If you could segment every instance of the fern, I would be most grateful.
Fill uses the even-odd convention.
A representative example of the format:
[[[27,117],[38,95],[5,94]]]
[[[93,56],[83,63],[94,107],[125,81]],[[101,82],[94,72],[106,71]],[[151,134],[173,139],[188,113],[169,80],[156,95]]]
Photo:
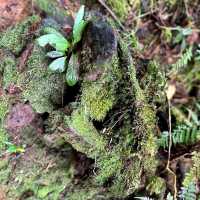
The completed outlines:
[[[200,139],[200,129],[196,126],[190,126],[183,124],[185,125],[178,125],[176,129],[172,131],[172,141],[173,145],[182,144],[189,145],[187,144],[192,144],[196,142]],[[167,148],[169,144],[169,133],[167,132],[163,132],[161,136],[158,140],[158,144],[160,147]]]
[[[189,172],[187,173],[186,174],[185,179],[184,177],[183,185],[184,187],[188,187],[189,186],[191,182],[197,182],[200,176],[200,156],[198,152],[193,152],[193,158],[192,156],[193,165]]]
[[[188,187],[184,188],[186,187],[182,187],[181,190],[180,194],[179,196],[181,200],[196,200],[196,184],[193,182],[191,182]]]
[[[172,70],[176,71],[180,71],[179,70],[187,65],[188,65],[189,61],[191,61],[193,55],[192,50],[192,46],[188,48],[187,48],[184,54],[182,54],[182,55],[178,60],[176,63],[172,64]]]

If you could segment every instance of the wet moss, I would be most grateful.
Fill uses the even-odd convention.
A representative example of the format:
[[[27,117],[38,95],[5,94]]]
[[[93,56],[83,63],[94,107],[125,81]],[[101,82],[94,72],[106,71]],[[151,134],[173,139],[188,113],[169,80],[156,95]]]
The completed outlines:
[[[19,55],[19,54],[25,46],[30,37],[30,30],[33,25],[38,23],[40,20],[41,19],[37,16],[31,16],[24,21],[18,24],[13,27],[8,28],[6,31],[1,34],[0,35],[0,48],[4,48],[8,50],[17,55]]]

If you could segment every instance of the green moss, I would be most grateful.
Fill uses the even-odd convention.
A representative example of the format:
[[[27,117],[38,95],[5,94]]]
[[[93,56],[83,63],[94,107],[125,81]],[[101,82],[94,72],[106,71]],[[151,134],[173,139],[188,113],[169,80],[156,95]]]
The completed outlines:
[[[27,70],[23,73],[19,79],[19,83],[23,89],[23,97],[30,102],[32,106],[38,113],[51,112],[55,107],[55,106],[63,104],[62,103],[62,92],[65,87],[64,79],[62,74],[54,73],[48,70],[48,68],[47,63],[45,59],[44,52],[42,52],[41,48],[35,46],[32,53],[27,62]]]
[[[6,88],[11,84],[16,84],[17,82],[18,77],[17,66],[16,61],[14,57],[8,54],[4,54],[4,55],[0,62],[0,68],[2,68],[3,74],[3,79],[2,84],[3,82],[3,87]]]
[[[6,185],[8,181],[12,168],[13,167],[9,166],[9,159],[7,158],[0,158],[0,186],[2,185]]]
[[[87,117],[84,112],[84,111],[77,110],[72,113],[71,117],[66,117],[66,123],[69,128],[69,130],[67,134],[66,135],[66,140],[77,150],[81,152],[86,154],[89,158],[90,157],[94,158],[105,151],[106,141],[97,131],[90,120]]]
[[[108,111],[112,108],[116,101],[116,95],[115,93],[118,81],[121,79],[121,73],[118,60],[114,54],[109,60],[105,60],[103,64],[98,64],[90,65],[88,70],[89,70],[88,74],[92,73],[96,73],[93,71],[98,70],[102,71],[101,77],[98,80],[94,81],[90,81],[88,80],[83,82],[82,87],[81,104],[83,108],[87,114],[90,118],[98,121],[102,121],[105,117]]]
[[[165,102],[165,98],[164,88],[166,84],[166,78],[162,68],[155,60],[153,60],[148,64],[147,71],[142,83],[141,84],[144,89],[144,91],[146,95],[147,100],[148,100],[151,102]]]
[[[114,151],[115,152],[109,152],[104,155],[105,156],[100,157],[100,158],[97,162],[97,166],[99,169],[97,176],[95,178],[96,182],[101,185],[103,185],[110,177],[114,178],[118,178],[117,176],[119,175],[123,167],[123,163],[120,154]]]
[[[4,119],[7,113],[8,109],[8,99],[3,96],[0,98],[0,121],[2,122]]]
[[[109,190],[113,196],[114,196],[117,198],[122,198],[131,194],[136,191],[139,187],[141,182],[141,172],[142,174],[141,161],[136,156],[132,155],[132,156],[127,163],[123,163],[125,164],[121,170],[116,176],[117,177],[114,181],[112,186]]]
[[[4,128],[3,127],[5,117],[8,111],[8,102],[6,98],[2,97],[0,99],[0,154],[1,152],[5,147],[5,142],[6,142],[8,138],[6,137],[8,137],[6,132]]]
[[[109,3],[115,13],[120,17],[120,19],[124,20],[127,16],[128,13],[127,12],[129,8],[129,5],[127,0],[108,0],[108,5]]]
[[[1,182],[2,184],[7,183],[7,189],[8,187],[7,195],[8,199],[21,199],[23,195],[27,192],[32,195],[33,199],[42,199],[46,200],[50,199],[55,200],[60,199],[60,196],[66,186],[70,184],[73,176],[73,168],[69,166],[71,158],[70,157],[66,158],[59,156],[55,156],[50,154],[44,149],[40,149],[42,148],[34,143],[32,147],[25,151],[24,155],[21,155],[20,159],[18,159],[18,164],[15,169],[6,180],[6,178],[4,175],[4,182]],[[0,168],[0,175],[6,173],[9,168],[4,165],[6,167]],[[8,165],[12,168],[12,162]],[[0,176],[0,180],[3,178]]]
[[[2,128],[0,126],[0,155],[2,153],[2,149],[3,151],[5,147],[5,142],[9,141],[8,140],[8,137],[6,131]]]
[[[4,48],[9,50],[14,53],[14,54],[19,55],[19,54],[25,46],[27,42],[30,37],[30,30],[31,26],[39,22],[40,18],[37,16],[32,16],[25,20],[26,21],[21,22],[13,27],[8,28],[7,30],[0,35],[0,48]]]
[[[89,184],[86,188],[82,187],[82,189],[79,189],[75,190],[71,193],[67,194],[67,199],[70,200],[95,200],[93,199],[97,200],[101,200],[104,196],[102,193],[100,196],[99,191],[99,189],[98,188],[94,188],[90,185]]]
[[[99,121],[104,119],[107,113],[112,107],[114,103],[115,98],[113,94],[113,91],[108,89],[105,85],[104,87],[103,84],[94,83],[92,84],[84,84],[83,86],[81,102],[86,112],[91,118]]]

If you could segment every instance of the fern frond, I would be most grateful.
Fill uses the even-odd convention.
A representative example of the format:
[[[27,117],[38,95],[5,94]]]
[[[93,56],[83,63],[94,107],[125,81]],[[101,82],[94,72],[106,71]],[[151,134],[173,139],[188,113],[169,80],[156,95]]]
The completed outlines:
[[[200,129],[196,126],[189,126],[184,124],[182,125],[178,125],[172,132],[172,141],[173,145],[182,144],[183,144],[187,145],[192,144],[196,142],[200,139]],[[167,148],[169,144],[169,133],[167,132],[163,132],[161,136],[158,140],[158,144],[160,147]]]
[[[193,181],[192,183],[189,183],[191,184],[187,187],[186,188],[184,187],[181,188],[181,191],[179,196],[181,200],[196,200],[196,185]]]
[[[197,182],[200,177],[200,156],[198,152],[194,152],[193,155],[192,159],[193,163],[193,165],[189,172],[187,173],[186,174],[184,179],[183,184],[184,187],[188,187],[191,182]]]
[[[176,63],[172,64],[172,70],[174,71],[178,71],[182,68],[188,65],[189,61],[191,61],[193,55],[192,50],[192,46],[191,46],[187,49],[186,50],[184,54],[182,54],[182,55],[178,60]]]

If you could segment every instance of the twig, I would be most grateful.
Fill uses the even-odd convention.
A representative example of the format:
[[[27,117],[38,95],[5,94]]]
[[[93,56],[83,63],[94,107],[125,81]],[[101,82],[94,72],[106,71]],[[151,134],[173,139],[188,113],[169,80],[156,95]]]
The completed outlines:
[[[103,0],[98,0],[99,3],[108,11],[111,16],[119,25],[122,30],[125,30],[125,28],[122,24],[118,18],[114,13],[109,7]]]
[[[174,176],[174,199],[176,199],[177,195],[177,186],[176,179],[176,175],[170,168],[170,159],[171,155],[172,139],[172,134],[171,119],[171,102],[169,98],[168,101],[168,107],[169,123],[169,140],[168,155],[168,159],[167,161],[166,170]]]

